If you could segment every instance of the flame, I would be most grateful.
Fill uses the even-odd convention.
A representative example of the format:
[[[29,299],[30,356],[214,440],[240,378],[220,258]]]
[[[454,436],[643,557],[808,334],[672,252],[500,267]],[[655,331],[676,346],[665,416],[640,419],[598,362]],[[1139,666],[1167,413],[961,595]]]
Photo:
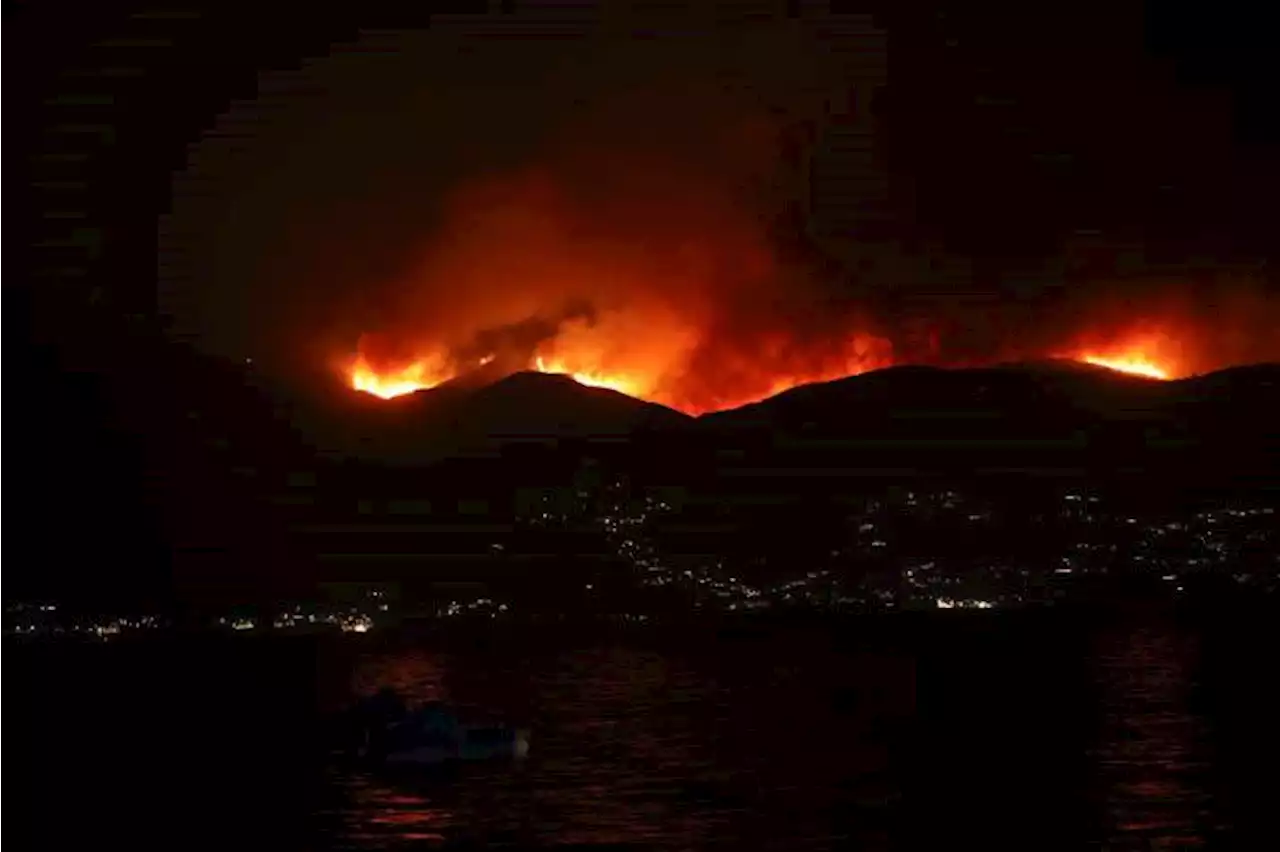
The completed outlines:
[[[757,351],[707,365],[695,365],[692,338],[672,329],[651,329],[648,339],[620,333],[613,327],[603,329],[571,323],[539,347],[527,361],[504,358],[505,373],[523,369],[566,376],[585,386],[607,389],[697,415],[756,402],[801,385],[834,380],[893,365],[892,348],[888,341],[859,333],[851,336],[844,345],[818,359],[785,338],[775,337],[759,341]],[[458,365],[440,349],[430,354],[380,367],[381,361],[362,352],[353,359],[347,375],[353,388],[386,399],[432,388],[466,372],[492,363],[496,357],[491,353],[469,364]]]
[[[1151,360],[1140,355],[1128,355],[1120,357],[1105,357],[1097,355],[1087,354],[1078,359],[1086,363],[1103,367],[1121,372],[1158,380],[1168,380],[1172,378],[1172,374]]]
[[[757,402],[800,385],[829,381],[902,364],[967,366],[1051,357],[1070,359],[1154,379],[1176,379],[1234,357],[1221,346],[1226,335],[1214,334],[1177,302],[1131,301],[1081,309],[1036,325],[1014,324],[998,313],[987,324],[958,322],[964,313],[878,315],[869,289],[867,307],[833,296],[821,276],[774,248],[760,218],[737,201],[737,173],[715,174],[608,156],[598,162],[585,151],[581,159],[465,183],[442,203],[441,225],[424,246],[422,256],[395,283],[379,326],[362,338],[349,377],[352,387],[386,398],[436,386],[490,363],[480,379],[496,379],[524,369],[565,375],[586,386],[604,388],[696,415]]]
[[[1072,356],[1075,360],[1132,375],[1159,380],[1170,380],[1184,375],[1185,358],[1181,340],[1171,335],[1168,328],[1154,326],[1149,323],[1133,328],[1102,345],[1096,340],[1089,341]]]
[[[585,386],[611,390],[697,415],[757,402],[801,385],[835,380],[895,365],[891,345],[885,340],[858,333],[850,337],[843,350],[815,362],[789,351],[788,341],[778,338],[761,341],[758,350],[737,360],[721,360],[710,372],[711,378],[723,381],[723,389],[714,388],[714,383],[703,382],[697,393],[689,392],[689,346],[671,346],[634,350],[628,354],[608,344],[609,334],[570,325],[540,347],[527,362],[510,362],[512,371],[522,369],[566,376]],[[379,366],[362,352],[354,358],[348,374],[352,388],[386,399],[433,388],[468,371],[494,363],[494,353],[460,365],[440,349],[409,361]],[[1159,380],[1178,378],[1177,359],[1168,356],[1170,345],[1166,337],[1150,337],[1128,341],[1125,346],[1082,349],[1062,357],[1133,375]]]
[[[535,356],[534,367],[538,372],[565,375],[584,386],[607,389],[632,396],[641,396],[643,392],[643,383],[633,377],[603,371],[573,370],[562,361],[556,360],[549,361],[541,356]]]
[[[448,378],[429,378],[426,363],[417,362],[391,372],[379,372],[374,370],[362,357],[352,368],[351,379],[353,388],[384,399],[389,399],[432,387]]]
[[[419,359],[403,365],[381,369],[375,368],[365,356],[357,354],[350,369],[350,381],[352,388],[384,399],[389,399],[436,387],[458,376],[461,372],[436,359]],[[637,397],[643,396],[645,383],[636,377],[600,370],[575,370],[563,359],[547,359],[540,355],[535,357],[529,368],[543,373],[564,375],[585,386],[606,389]],[[486,355],[475,362],[478,368],[494,362],[495,355]]]
[[[364,354],[358,354],[354,360],[350,370],[351,387],[386,400],[434,387],[454,377],[456,373],[441,356],[424,357],[392,367],[375,367]]]

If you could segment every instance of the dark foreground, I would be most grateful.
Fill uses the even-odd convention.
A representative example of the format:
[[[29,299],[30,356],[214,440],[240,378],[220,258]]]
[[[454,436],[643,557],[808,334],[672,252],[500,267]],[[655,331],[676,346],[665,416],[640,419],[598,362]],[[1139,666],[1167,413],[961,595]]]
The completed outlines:
[[[1107,616],[1064,613],[944,613],[799,627],[770,626],[731,632],[654,630],[587,637],[541,632],[428,645],[383,636],[282,640],[228,638],[110,645],[6,648],[5,755],[7,834],[20,848],[237,849],[374,849],[429,845],[764,849],[999,848],[1037,849],[1280,848],[1272,817],[1280,695],[1273,687],[1280,633],[1272,614],[1189,618],[1155,610]],[[388,683],[420,697],[441,696],[534,730],[533,752],[524,765],[469,765],[451,776],[426,779],[375,777],[333,766],[323,750],[323,718],[357,692]]]

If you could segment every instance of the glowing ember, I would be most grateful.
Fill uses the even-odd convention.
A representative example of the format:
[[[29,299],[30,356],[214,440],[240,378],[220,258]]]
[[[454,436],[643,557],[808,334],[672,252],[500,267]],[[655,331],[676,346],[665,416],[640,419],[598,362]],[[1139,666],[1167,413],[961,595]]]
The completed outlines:
[[[1130,356],[1111,358],[1092,355],[1085,355],[1079,359],[1083,362],[1134,375],[1161,380],[1167,380],[1173,377],[1169,372],[1147,359],[1140,356]]]

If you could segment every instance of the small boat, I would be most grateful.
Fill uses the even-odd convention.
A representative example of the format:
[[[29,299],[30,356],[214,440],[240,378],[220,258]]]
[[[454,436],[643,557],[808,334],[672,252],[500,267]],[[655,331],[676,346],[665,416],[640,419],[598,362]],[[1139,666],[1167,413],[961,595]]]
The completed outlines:
[[[499,760],[519,760],[527,756],[529,749],[529,731],[502,725],[471,725],[460,722],[456,713],[441,702],[429,702],[411,710],[392,691],[384,690],[356,706],[353,720],[357,729],[354,756],[366,762],[389,766],[436,766],[463,761]]]

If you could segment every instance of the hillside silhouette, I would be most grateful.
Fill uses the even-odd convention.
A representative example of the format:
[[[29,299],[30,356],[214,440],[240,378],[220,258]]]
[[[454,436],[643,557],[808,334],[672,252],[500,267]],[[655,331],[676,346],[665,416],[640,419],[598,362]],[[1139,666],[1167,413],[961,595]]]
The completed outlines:
[[[520,371],[489,383],[455,382],[384,401],[357,392],[347,446],[354,454],[383,461],[418,464],[435,462],[459,456],[492,455],[506,445],[577,440],[619,442],[650,432],[681,429],[692,419],[672,409],[606,389],[583,386],[565,375]]]
[[[147,595],[216,601],[253,593],[280,596],[315,581],[316,553],[334,545],[306,540],[308,529],[360,527],[364,506],[396,507],[430,506],[431,523],[482,532],[440,534],[413,546],[427,553],[487,552],[490,528],[515,524],[520,494],[550,489],[587,494],[620,477],[637,487],[670,486],[691,495],[683,517],[690,527],[720,528],[731,522],[739,533],[681,547],[763,549],[779,529],[812,531],[838,523],[846,500],[920,481],[965,486],[1017,502],[1032,492],[1076,484],[1105,488],[1139,503],[1183,502],[1211,492],[1274,494],[1280,482],[1280,365],[1247,366],[1168,383],[1069,362],[1039,362],[970,369],[899,367],[797,388],[758,403],[697,418],[559,375],[520,372],[489,382],[460,382],[386,401],[332,385],[322,396],[290,395],[246,363],[233,365],[151,336],[138,336],[72,384],[47,378],[63,366],[53,361],[27,364],[24,387],[33,403],[17,434],[40,466],[24,466],[26,500],[15,514],[20,538],[46,555],[49,567],[18,592],[37,594],[41,588],[76,588],[92,603]],[[574,534],[547,548],[546,565],[563,565],[600,546]],[[342,545],[351,552],[398,551],[409,541],[399,531],[375,543],[360,537]]]
[[[1279,366],[1262,364],[1171,382],[1138,378],[1103,368],[1066,362],[1037,362],[976,369],[894,368],[830,382],[796,388],[756,404],[703,417],[697,424],[724,448],[755,449],[755,462],[777,467],[884,467],[914,474],[971,475],[985,473],[1015,473],[1147,480],[1151,487],[1210,484],[1256,486],[1275,483],[1280,414]]]
[[[567,376],[533,372],[469,377],[387,401],[344,388],[331,388],[324,399],[287,395],[245,365],[228,364],[175,345],[142,343],[112,378],[118,425],[136,444],[182,456],[186,445],[268,468],[297,468],[340,457],[351,463],[418,466],[469,458],[496,458],[514,446],[576,447],[670,477],[709,475],[722,467],[762,467],[811,473],[854,469],[911,475],[971,476],[996,472],[1157,479],[1171,485],[1233,484],[1242,488],[1268,487],[1276,481],[1280,424],[1280,364],[1244,366],[1176,381],[1154,381],[1079,362],[1050,360],[961,369],[902,366],[790,389],[764,401],[695,418],[615,391],[581,385]]]

